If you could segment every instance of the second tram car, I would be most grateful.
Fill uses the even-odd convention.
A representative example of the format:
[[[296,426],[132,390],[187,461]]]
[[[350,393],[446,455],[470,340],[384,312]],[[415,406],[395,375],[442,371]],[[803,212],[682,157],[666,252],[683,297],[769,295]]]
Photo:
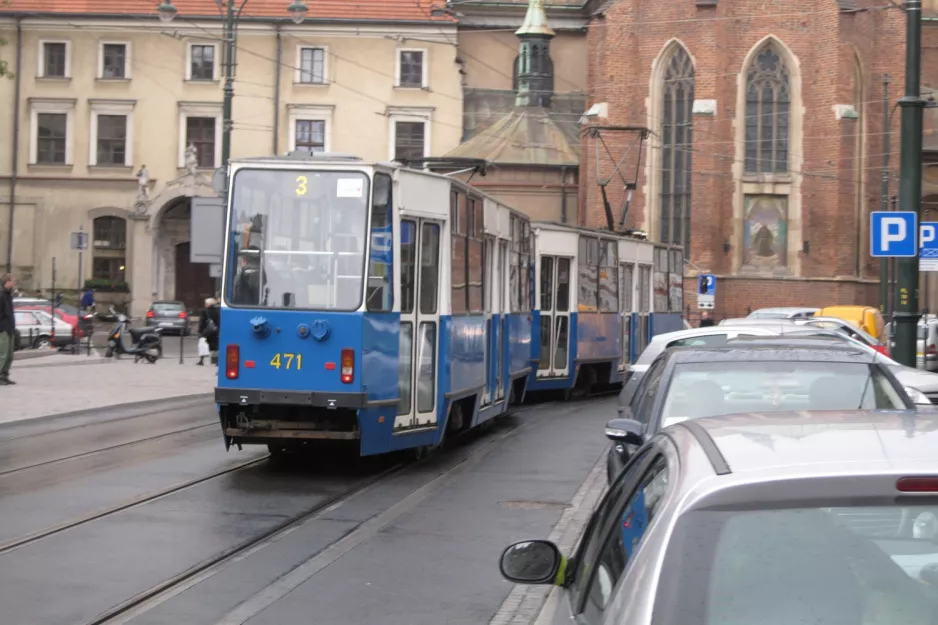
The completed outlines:
[[[638,356],[654,334],[680,329],[683,322],[683,252],[679,247],[656,245],[643,238],[600,230],[546,222],[534,222],[536,290],[532,350],[532,371],[528,391],[562,390],[568,395],[575,390],[586,393],[595,386],[621,383],[624,372]]]

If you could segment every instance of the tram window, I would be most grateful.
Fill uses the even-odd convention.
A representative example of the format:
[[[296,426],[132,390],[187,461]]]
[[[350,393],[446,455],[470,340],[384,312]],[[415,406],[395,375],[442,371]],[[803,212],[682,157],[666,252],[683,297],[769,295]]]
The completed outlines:
[[[393,307],[393,276],[392,193],[391,177],[383,173],[376,173],[374,177],[371,225],[371,241],[366,306],[369,311],[390,312]]]
[[[596,239],[581,237],[579,244],[578,273],[579,292],[578,303],[580,312],[595,312],[598,308],[598,264],[597,260],[598,243]]]
[[[420,347],[419,374],[417,378],[417,410],[420,414],[434,411],[435,397],[436,359],[436,322],[420,322]]]
[[[549,256],[542,256],[541,260],[540,283],[540,310],[547,311],[552,309],[553,285],[554,258]]]
[[[622,264],[620,267],[620,312],[629,313],[633,312],[633,293],[634,289],[633,278],[634,266],[630,264]]]
[[[455,218],[451,222],[451,300],[452,314],[466,314],[469,310],[469,304],[468,300],[469,292],[468,284],[469,280],[468,251],[468,241],[467,237],[468,221],[465,193],[455,192],[451,196],[451,215],[455,213]]]
[[[601,241],[600,248],[598,306],[600,312],[618,312],[618,264],[616,243],[612,241]]]
[[[399,361],[399,399],[397,411],[397,415],[405,415],[411,413],[412,397],[412,389],[413,333],[413,324],[409,322],[402,322],[400,328],[400,339],[399,344],[400,348]]]
[[[467,242],[469,285],[469,313],[480,313],[484,311],[484,279],[485,271],[483,228],[483,205],[481,199],[469,198],[469,210],[471,217],[471,222]]]
[[[425,314],[435,314],[437,310],[439,283],[439,266],[440,227],[436,224],[423,224],[423,230],[421,242],[422,247],[421,252],[420,301],[420,313]]]
[[[400,247],[401,253],[401,314],[408,314],[414,312],[415,292],[416,235],[415,222],[408,220],[401,220],[401,243]]]
[[[561,258],[557,260],[558,266],[557,274],[556,301],[556,310],[559,312],[568,312],[570,307],[570,258]]]

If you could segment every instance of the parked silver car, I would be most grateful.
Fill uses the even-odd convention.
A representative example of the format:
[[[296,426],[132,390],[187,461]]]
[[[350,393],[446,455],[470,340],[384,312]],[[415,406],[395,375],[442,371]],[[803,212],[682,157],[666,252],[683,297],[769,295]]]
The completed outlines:
[[[933,625],[938,614],[938,459],[938,416],[913,412],[842,411],[800,412],[764,414],[748,413],[688,421],[667,427],[636,453],[598,505],[574,553],[567,557],[549,540],[527,540],[507,547],[500,560],[501,574],[512,582],[528,584],[552,584],[560,588],[556,606],[538,620],[555,625],[720,625],[732,623],[765,625],[875,623]]]
[[[806,319],[811,317],[819,311],[819,308],[805,307],[776,307],[772,308],[764,308],[753,311],[746,317],[750,319]]]

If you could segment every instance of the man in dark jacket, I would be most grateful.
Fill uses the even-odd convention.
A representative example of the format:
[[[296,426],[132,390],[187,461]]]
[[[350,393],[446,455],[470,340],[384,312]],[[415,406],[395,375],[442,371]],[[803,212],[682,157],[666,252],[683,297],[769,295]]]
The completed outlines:
[[[0,276],[0,386],[16,384],[9,377],[9,371],[12,364],[15,341],[15,318],[13,308],[13,291],[15,287],[15,282],[11,274],[5,273]]]

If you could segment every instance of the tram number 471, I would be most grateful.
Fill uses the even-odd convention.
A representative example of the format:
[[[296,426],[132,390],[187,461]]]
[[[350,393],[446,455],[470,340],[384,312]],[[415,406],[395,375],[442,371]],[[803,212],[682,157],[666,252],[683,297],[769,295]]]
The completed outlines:
[[[298,370],[302,368],[302,354],[284,353],[276,353],[270,362],[270,365],[278,370],[282,368],[287,369],[294,368]],[[296,366],[293,367],[294,360]]]

